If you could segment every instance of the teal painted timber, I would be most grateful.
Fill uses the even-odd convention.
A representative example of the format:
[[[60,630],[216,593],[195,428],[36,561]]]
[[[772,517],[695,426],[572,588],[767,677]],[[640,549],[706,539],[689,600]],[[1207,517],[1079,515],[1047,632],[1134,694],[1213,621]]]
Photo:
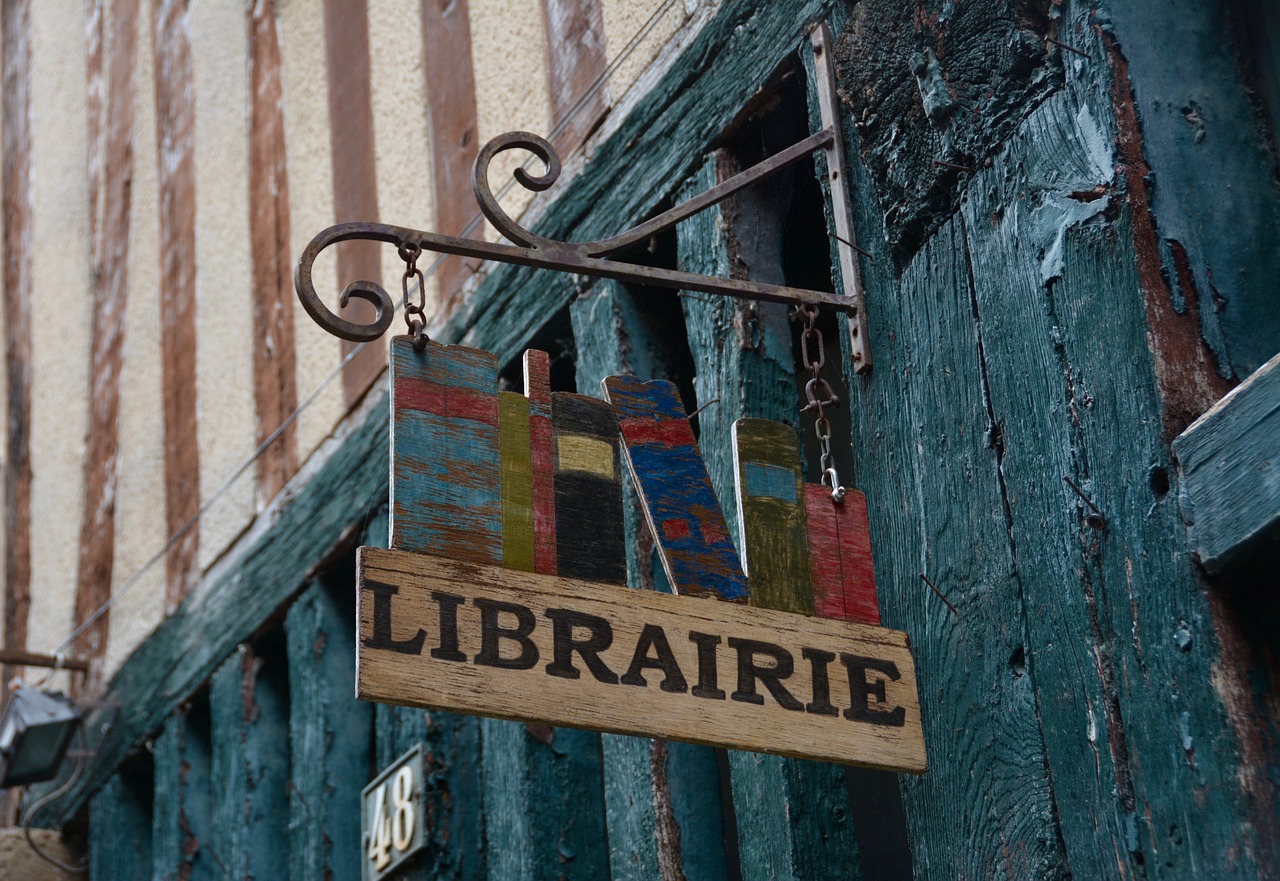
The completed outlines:
[[[291,817],[290,874],[291,881],[324,881],[328,878],[359,878],[364,857],[360,844],[361,789],[372,777],[370,747],[373,741],[373,705],[355,700],[354,666],[355,634],[354,560],[347,558],[317,579],[291,606],[284,621],[287,642],[290,708],[289,738],[291,770],[289,791]]]
[[[371,396],[361,410],[354,413],[283,494],[280,505],[267,513],[273,528],[247,536],[243,549],[210,575],[201,590],[192,594],[123,664],[110,683],[102,699],[130,709],[116,720],[76,786],[56,804],[56,814],[48,822],[65,824],[131,752],[162,725],[165,719],[208,679],[216,667],[305,584],[308,575],[324,564],[347,534],[386,501],[388,486],[388,405],[386,396]]]
[[[1192,550],[1209,573],[1218,574],[1255,565],[1276,575],[1277,552],[1280,548],[1280,355],[1271,359],[1172,442],[1180,480],[1180,505],[1189,527]]]
[[[289,786],[290,772],[288,687],[283,652],[261,653],[246,645],[231,655],[212,677],[210,688],[211,739],[213,790],[211,852],[224,874],[233,878],[272,878],[289,876],[290,806]]]
[[[714,751],[707,747],[602,733],[603,787],[611,881],[646,881],[683,878],[687,881],[717,881],[728,877],[718,770]],[[609,281],[600,282],[570,305],[570,314],[577,350],[577,384],[585,393],[600,394],[601,381],[607,376],[631,372],[643,378],[659,377],[670,367],[670,328],[649,322],[622,285]],[[623,481],[624,515],[629,588],[670,589],[655,584],[654,571],[662,572],[633,481]]]
[[[722,508],[736,508],[732,436],[732,423],[745,416],[794,424],[799,408],[786,307],[769,304],[739,303],[722,297],[684,298],[685,323],[696,368],[698,405],[720,399],[700,414],[700,446]],[[862,877],[843,770],[837,766],[751,753],[728,753],[743,881],[774,878],[845,879]],[[748,256],[753,280],[772,281],[781,279],[779,218],[752,211],[750,224],[734,224],[734,204],[710,209],[678,225],[678,252],[680,269],[711,274],[731,275],[730,252]],[[713,156],[686,187],[686,192],[702,192],[726,174],[723,156]],[[731,518],[730,529],[738,541],[736,518]]]
[[[150,791],[152,781],[132,779],[127,770],[111,776],[89,804],[88,850],[89,854],[88,877],[96,881],[107,878],[111,881],[150,881],[152,874]]]
[[[153,877],[156,881],[201,881],[221,877],[221,872],[209,848],[209,839],[212,833],[211,763],[207,706],[201,715],[204,730],[198,730],[190,708],[183,708],[170,717],[153,744],[154,781],[153,786],[152,829]]]

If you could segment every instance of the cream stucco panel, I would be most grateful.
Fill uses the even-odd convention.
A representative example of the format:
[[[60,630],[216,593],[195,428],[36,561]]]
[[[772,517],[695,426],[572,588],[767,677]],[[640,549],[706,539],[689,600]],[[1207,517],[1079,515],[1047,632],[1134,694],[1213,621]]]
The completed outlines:
[[[83,461],[89,402],[89,344],[92,314],[86,243],[88,237],[86,85],[85,52],[65,49],[85,45],[84,3],[63,2],[54,4],[34,3],[30,9],[31,41],[32,237],[31,343],[32,349],[30,448],[33,476],[31,508],[31,552],[32,574],[28,648],[49,653],[66,638],[72,623],[78,567],[79,533],[83,508]]]
[[[198,368],[200,492],[202,503],[210,498],[256,449],[256,430],[252,345],[254,340],[248,193],[249,107],[247,18],[242,3],[194,3],[189,10],[195,102],[195,130]],[[246,527],[254,512],[254,469],[249,468],[201,516],[199,566],[204,568]]]

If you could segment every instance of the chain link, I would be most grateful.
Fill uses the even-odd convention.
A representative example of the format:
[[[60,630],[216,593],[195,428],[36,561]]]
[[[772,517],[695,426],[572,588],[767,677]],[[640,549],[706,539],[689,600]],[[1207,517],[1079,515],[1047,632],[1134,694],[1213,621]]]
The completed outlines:
[[[407,266],[402,277],[402,290],[405,306],[405,318],[414,348],[419,351],[424,349],[429,338],[425,330],[425,280],[422,272],[417,266],[417,260],[421,253],[421,248],[416,243],[406,242],[399,245],[398,254]],[[417,303],[411,302],[409,286],[411,281],[417,279]]]
[[[831,425],[825,414],[825,408],[840,406],[840,400],[826,380],[820,374],[826,363],[824,342],[821,332],[816,325],[818,310],[814,305],[802,305],[797,307],[797,313],[805,320],[801,336],[801,348],[802,362],[811,375],[805,386],[806,404],[802,407],[801,412],[817,411],[814,427],[820,450],[821,483],[832,488],[831,497],[834,502],[841,503],[846,495],[846,488],[840,484],[830,447]]]

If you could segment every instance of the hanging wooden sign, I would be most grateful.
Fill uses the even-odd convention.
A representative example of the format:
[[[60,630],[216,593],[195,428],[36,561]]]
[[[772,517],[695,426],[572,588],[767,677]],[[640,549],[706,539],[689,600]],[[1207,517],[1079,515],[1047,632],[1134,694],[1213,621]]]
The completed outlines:
[[[747,565],[745,570],[672,384],[612,376],[603,383],[608,401],[550,390],[546,355],[526,353],[524,395],[498,391],[496,358],[486,352],[398,336],[391,345],[392,422],[391,550],[361,548],[358,557],[358,698],[916,772],[926,766],[914,670],[906,634],[880,627],[866,533],[865,501],[856,491],[837,504],[828,488],[803,485],[795,433],[785,425],[746,419],[734,427],[738,526]],[[623,467],[629,470],[676,596],[625,588],[622,501]]]

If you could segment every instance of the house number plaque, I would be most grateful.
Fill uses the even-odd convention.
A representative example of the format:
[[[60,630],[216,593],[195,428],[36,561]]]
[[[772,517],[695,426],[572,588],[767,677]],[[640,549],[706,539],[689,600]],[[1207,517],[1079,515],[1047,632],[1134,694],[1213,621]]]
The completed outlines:
[[[423,805],[423,760],[421,747],[414,747],[399,758],[362,791],[362,850],[364,855],[362,881],[378,881],[392,873],[425,848],[425,829]]]

